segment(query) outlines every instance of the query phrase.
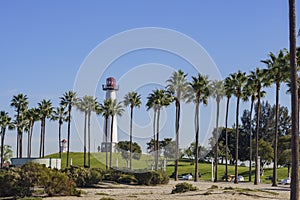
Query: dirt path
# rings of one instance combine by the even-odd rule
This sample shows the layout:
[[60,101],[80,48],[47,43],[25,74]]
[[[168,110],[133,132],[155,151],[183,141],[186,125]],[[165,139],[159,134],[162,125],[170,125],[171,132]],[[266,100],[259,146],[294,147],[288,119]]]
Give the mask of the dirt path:
[[187,199],[201,199],[214,200],[241,199],[245,200],[252,199],[289,199],[289,186],[270,187],[270,185],[262,184],[256,186],[251,183],[239,183],[239,184],[220,182],[221,183],[203,182],[186,181],[198,187],[199,190],[193,192],[189,192],[181,194],[171,194],[172,189],[174,188],[176,184],[184,181],[170,181],[169,185],[157,186],[133,186],[108,183],[100,183],[97,188],[80,189],[84,192],[81,197],[57,197],[45,198],[51,200],[77,200],[81,199],[90,200],[98,200],[104,197],[109,197],[118,200],[132,199],[151,200],[158,200],[163,199],[167,200],[172,199],[172,200]]

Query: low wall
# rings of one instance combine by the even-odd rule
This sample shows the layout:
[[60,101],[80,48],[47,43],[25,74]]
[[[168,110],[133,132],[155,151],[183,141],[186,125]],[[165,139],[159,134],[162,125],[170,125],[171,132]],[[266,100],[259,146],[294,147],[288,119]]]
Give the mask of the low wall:
[[61,159],[59,158],[11,158],[11,161],[13,166],[20,167],[25,164],[29,162],[40,163],[38,164],[43,164],[47,167],[52,168],[61,169]]

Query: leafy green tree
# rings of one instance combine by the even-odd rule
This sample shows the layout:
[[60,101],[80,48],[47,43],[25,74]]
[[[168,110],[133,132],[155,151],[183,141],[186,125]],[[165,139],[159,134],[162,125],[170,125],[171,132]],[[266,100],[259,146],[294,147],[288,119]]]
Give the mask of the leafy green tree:
[[115,98],[113,101],[112,99],[111,111],[110,109],[111,123],[111,127],[110,144],[110,168],[112,168],[112,162],[113,146],[113,126],[114,118],[118,116],[121,116],[123,114],[124,110],[122,106],[121,102],[117,102],[117,101]]
[[274,140],[273,149],[274,147],[273,175],[272,186],[277,186],[277,153],[278,133],[279,109],[279,98],[281,83],[286,81],[288,79],[289,71],[286,56],[283,50],[280,50],[277,56],[271,52],[270,52],[269,56],[270,58],[266,60],[264,60],[260,61],[268,65],[268,71],[269,79],[274,80],[273,82],[275,83],[276,87],[276,102],[275,121],[275,127]]
[[219,144],[218,140],[219,136],[219,105],[221,100],[225,94],[225,90],[223,81],[220,81],[216,80],[214,81],[213,81],[210,88],[212,97],[215,98],[217,106],[216,120],[216,124],[215,145],[215,178],[214,182],[217,182],[218,180],[218,160]]
[[76,92],[70,91],[69,91],[65,93],[64,94],[61,98],[60,96],[60,105],[65,107],[67,108],[68,116],[68,132],[67,147],[67,151],[66,168],[70,167],[69,166],[69,156],[70,144],[70,140],[71,122],[71,114],[73,105],[75,105],[77,101]]
[[66,111],[64,106],[58,106],[60,107],[56,107],[56,108],[53,112],[51,119],[53,120],[57,120],[59,125],[58,128],[58,142],[59,154],[59,158],[61,158],[61,153],[62,155],[61,148],[61,128],[64,122],[67,122],[68,120],[67,113],[68,115],[67,111]]
[[246,86],[247,82],[247,75],[239,70],[238,72],[230,75],[233,83],[233,89],[234,87],[233,94],[237,97],[236,116],[236,143],[235,162],[235,179],[234,183],[238,183],[238,151],[239,133],[239,109],[240,99],[241,99],[243,94],[242,91],[245,86]]
[[125,95],[124,100],[124,106],[130,106],[130,152],[130,169],[132,170],[132,137],[132,129],[133,115],[133,111],[134,107],[140,107],[142,103],[141,100],[141,96],[136,92],[129,92],[129,93]]
[[[260,160],[261,172],[263,175],[264,171],[263,172],[265,164],[270,164],[272,162],[274,153],[271,143],[268,142],[262,139],[260,139],[258,145]],[[254,146],[255,148],[256,146],[256,142]]]
[[11,118],[9,117],[7,112],[3,111],[1,111],[0,114],[0,121],[1,133],[0,131],[1,137],[1,168],[3,167],[4,161],[4,145],[6,130],[8,126],[11,126]]
[[179,148],[179,134],[180,114],[180,106],[181,100],[187,100],[188,96],[189,84],[187,80],[187,74],[185,74],[182,70],[178,70],[178,71],[173,72],[172,76],[166,81],[167,83],[167,90],[171,93],[174,98],[175,102],[176,111],[175,126],[176,138],[175,143],[176,141],[175,164],[174,168],[175,174],[175,181],[179,180],[178,179],[178,158]]
[[12,107],[14,107],[16,113],[14,122],[16,126],[17,132],[17,158],[22,158],[22,142],[23,130],[25,126],[25,119],[24,114],[27,109],[28,104],[28,100],[27,95],[21,93],[13,97],[13,98],[10,105]]
[[[200,105],[201,101],[204,105],[207,105],[208,101],[207,101],[209,94],[209,85],[210,81],[208,80],[208,76],[204,76],[199,73],[198,73],[196,77],[192,76],[192,82],[190,83],[191,91],[190,89],[191,92],[189,96],[188,102],[193,101],[195,104],[194,127],[195,125],[195,149],[198,149],[199,143],[199,113]],[[195,174],[199,174],[198,171],[198,162],[197,162],[199,158],[198,151],[196,151],[195,160],[196,160],[195,165]],[[200,178],[196,175],[194,180],[196,183],[199,179]]]
[[125,161],[126,159],[127,166],[128,168],[128,160],[130,160],[130,151],[132,151],[132,157],[133,159],[140,160],[142,152],[141,148],[136,142],[132,143],[132,146],[130,150],[130,141],[120,141],[119,143],[118,141],[117,148],[119,152],[121,152],[122,157]]
[[50,100],[47,100],[43,99],[42,101],[38,103],[38,112],[40,116],[39,116],[41,123],[41,127],[40,144],[40,149],[39,156],[40,158],[44,158],[45,141],[46,125],[46,120],[47,118],[51,118],[53,111],[53,109],[52,104]]

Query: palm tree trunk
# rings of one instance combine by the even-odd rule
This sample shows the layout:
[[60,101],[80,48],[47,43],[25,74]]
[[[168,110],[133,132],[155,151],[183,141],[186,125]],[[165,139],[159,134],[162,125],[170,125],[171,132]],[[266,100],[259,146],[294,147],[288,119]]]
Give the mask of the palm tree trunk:
[[60,147],[61,139],[61,128],[62,124],[63,123],[59,122],[59,144],[58,142],[59,146],[59,158],[62,158],[61,145]]
[[218,135],[219,129],[218,125],[219,121],[219,100],[217,100],[217,109],[216,124],[216,130],[215,143],[216,141],[215,148],[215,177],[214,182],[217,182],[218,180]]
[[158,169],[159,151],[160,153],[159,140],[159,129],[160,113],[160,108],[158,108],[157,113],[157,124],[156,129],[157,127],[157,131],[156,138],[157,136],[156,141],[156,148],[157,146],[156,150],[156,154],[155,167],[156,172]]
[[42,156],[42,149],[43,135],[43,121],[41,118],[41,126],[40,141],[40,145],[39,154],[39,158],[43,157]]
[[113,137],[113,126],[114,122],[113,124],[114,120],[114,115],[112,115],[111,118],[111,128],[110,143],[110,165],[109,166],[111,170],[112,166],[112,162],[113,156],[112,157],[113,153],[113,143],[112,145]]
[[229,107],[230,97],[228,97],[227,100],[226,112],[225,127],[225,138],[226,154],[225,153],[226,160],[225,169],[225,173],[226,183],[228,180],[228,129],[227,131],[228,127],[228,113]]
[[199,172],[198,165],[199,153],[198,149],[199,143],[199,103],[201,102],[197,101],[196,105],[195,114],[194,122],[195,126],[195,147],[196,151],[195,162],[195,176],[194,181],[197,182],[199,181],[199,175],[198,177]]
[[291,185],[290,200],[299,200],[299,121],[298,104],[297,106],[298,101],[297,90],[298,90],[297,81],[298,77],[297,76],[296,53],[296,8],[296,4],[295,0],[289,0],[289,24],[290,32],[289,30],[290,50],[290,64],[291,92],[292,96],[291,101],[292,112],[291,116],[292,120],[292,138],[291,136],[292,144],[292,166]]
[[72,107],[73,106],[69,105],[68,112],[68,128],[67,132],[68,130],[68,134],[67,138],[68,136],[67,143],[67,155],[66,164],[66,168],[70,167],[69,166],[69,158],[70,142],[70,135],[71,119],[71,111]]
[[89,111],[88,114],[88,166],[90,169],[90,153],[91,155],[90,149],[91,145],[90,144],[90,123],[91,111]]
[[260,174],[257,172],[259,171],[258,168],[258,154],[259,156],[258,148],[259,150],[258,145],[259,145],[258,142],[259,141],[258,138],[259,134],[260,118],[260,89],[258,89],[258,93],[257,108],[257,113],[256,130],[256,136],[255,140],[256,148],[255,165],[255,175],[254,184],[257,185],[258,183]]
[[29,147],[30,143],[30,136],[31,128],[30,126],[28,131],[27,135],[28,133],[27,138],[27,158],[30,158],[30,151],[29,153],[30,149],[30,145]]
[[106,155],[106,170],[108,170],[108,117],[105,117],[105,149],[106,153],[105,151]]
[[175,165],[174,169],[175,173],[175,181],[178,181],[178,164],[179,160],[178,156],[179,152],[179,129],[180,113],[180,103],[178,99],[176,99],[176,119],[175,123],[176,135],[176,139],[175,144],[176,142],[175,158]]
[[240,96],[238,96],[237,99],[236,116],[236,143],[235,152],[236,150],[235,155],[235,178],[234,183],[238,183],[238,153],[239,137],[239,122],[238,124],[239,116],[239,110]]
[[157,110],[158,109],[154,108],[154,112],[153,125],[153,139],[154,145],[153,149],[154,148],[153,150],[154,160],[155,163],[156,157],[156,118]]
[[132,170],[132,127],[133,113],[133,106],[131,106],[131,110],[130,113],[131,111],[130,116],[130,170]]
[[43,147],[42,152],[42,156],[44,159],[45,155],[45,140],[46,126],[46,119],[44,119],[43,135],[43,144],[42,148]]
[[5,133],[5,129],[3,128],[1,128],[1,168],[3,168],[4,160],[4,143]]
[[[273,167],[273,171],[272,186],[277,186],[277,153],[278,129],[279,107],[279,98],[280,84],[279,80],[277,80],[276,85],[276,95],[275,118],[275,126],[274,143],[274,150]],[[278,79],[280,78],[278,77],[277,77]]]
[[249,130],[249,182],[251,182],[252,170],[252,115],[254,103],[254,99],[252,97],[251,101],[250,114]]
[[86,167],[86,133],[87,119],[87,113],[85,110],[84,115],[84,167]]
[[19,137],[19,157],[22,158],[22,136],[23,134],[21,129]]
[[[17,145],[17,151],[16,149],[17,154],[17,158],[19,158],[19,132],[17,129],[17,143],[16,141]],[[18,127],[17,128],[18,130]]]

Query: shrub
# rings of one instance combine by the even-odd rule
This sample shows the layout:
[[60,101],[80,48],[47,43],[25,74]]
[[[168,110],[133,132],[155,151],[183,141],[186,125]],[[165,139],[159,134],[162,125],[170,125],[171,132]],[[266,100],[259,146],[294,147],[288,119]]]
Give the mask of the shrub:
[[167,172],[161,171],[152,171],[152,174],[151,185],[164,184],[168,184],[169,180],[169,178],[167,174],[165,173]]
[[67,172],[67,173],[75,182],[77,187],[87,187],[97,183],[102,180],[102,171],[99,169],[91,169],[80,167],[76,167],[72,166]]
[[117,182],[119,183],[126,184],[133,184],[137,183],[137,181],[134,175],[126,174],[121,174],[121,176],[119,177]]
[[184,183],[179,183],[174,186],[176,187],[172,190],[172,194],[178,193],[182,193],[190,191],[196,191],[198,188],[194,186],[193,185],[186,182],[182,182]]
[[151,181],[153,176],[153,173],[151,172],[138,172],[134,174],[135,178],[136,178],[139,185],[151,185]]

